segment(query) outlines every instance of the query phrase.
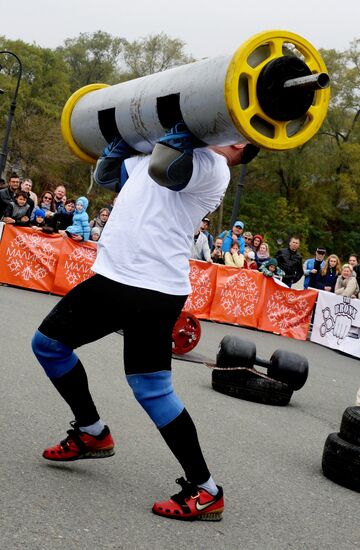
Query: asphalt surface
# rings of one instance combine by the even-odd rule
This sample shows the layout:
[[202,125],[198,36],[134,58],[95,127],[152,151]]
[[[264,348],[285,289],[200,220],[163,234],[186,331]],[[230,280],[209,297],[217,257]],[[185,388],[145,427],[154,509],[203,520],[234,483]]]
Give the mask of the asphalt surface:
[[[173,481],[183,473],[149,419],[135,401],[123,375],[122,362],[123,337],[117,333],[79,350],[79,355],[86,367],[94,397],[102,417],[110,426],[117,444],[116,456],[105,460],[80,461],[68,464],[53,464],[41,458],[43,447],[57,442],[65,436],[71,414],[51,385],[31,352],[30,340],[39,323],[59,298],[35,292],[0,286],[1,382],[1,443],[0,538],[2,549],[129,549],[133,550],[206,549],[242,550],[323,549],[349,550],[360,547],[360,494],[342,487],[325,478],[321,471],[321,458],[326,437],[329,433],[338,431],[344,408],[354,404],[356,391],[360,384],[360,361],[309,342],[302,342],[252,330],[206,322],[202,323],[202,338],[193,355],[214,359],[220,339],[228,333],[256,341],[259,356],[268,357],[278,347],[307,355],[310,365],[309,377],[305,386],[294,394],[288,407],[266,406],[226,396],[211,390],[211,371],[200,363],[177,360],[173,361],[175,387],[195,420],[207,460],[216,482],[224,486],[226,509],[222,522],[181,522],[155,516],[151,512],[153,501],[168,497],[179,489]],[[101,322],[101,312],[96,312],[88,322]],[[149,350],[149,360],[156,360],[156,350]]]

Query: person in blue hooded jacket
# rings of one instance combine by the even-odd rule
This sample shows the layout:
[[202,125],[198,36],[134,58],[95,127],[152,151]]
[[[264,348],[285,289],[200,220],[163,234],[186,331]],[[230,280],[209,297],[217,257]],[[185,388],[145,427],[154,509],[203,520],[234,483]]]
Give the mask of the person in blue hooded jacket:
[[304,289],[307,289],[309,287],[316,288],[315,282],[321,271],[325,266],[325,262],[326,248],[318,247],[315,253],[315,257],[308,259],[304,262],[303,269],[305,277],[304,284]]
[[222,249],[223,253],[229,252],[234,242],[238,243],[241,254],[244,254],[245,248],[245,241],[242,235],[244,228],[244,223],[241,221],[236,221],[231,229],[227,231],[225,230],[218,236],[223,239],[223,244]]
[[75,211],[73,217],[72,225],[67,227],[65,231],[68,236],[73,238],[76,237],[76,240],[81,240],[88,241],[90,236],[90,231],[89,218],[86,212],[89,202],[86,197],[79,197],[76,201]]

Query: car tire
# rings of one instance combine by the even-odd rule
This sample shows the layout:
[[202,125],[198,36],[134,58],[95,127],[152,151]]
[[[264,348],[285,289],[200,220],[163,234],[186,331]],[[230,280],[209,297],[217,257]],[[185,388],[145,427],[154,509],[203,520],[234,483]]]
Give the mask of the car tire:
[[360,406],[355,406],[346,408],[343,414],[340,429],[340,435],[343,439],[352,444],[360,446]]
[[230,396],[258,403],[272,405],[283,406],[287,405],[290,401],[293,391],[288,385],[278,381],[270,379],[265,376],[256,373],[255,369],[249,371],[244,369],[243,371],[239,371],[213,370],[212,375],[212,386],[214,390]]
[[360,447],[342,439],[338,433],[331,433],[327,438],[325,444],[322,459],[322,469],[325,476],[334,482],[347,488],[360,492]]

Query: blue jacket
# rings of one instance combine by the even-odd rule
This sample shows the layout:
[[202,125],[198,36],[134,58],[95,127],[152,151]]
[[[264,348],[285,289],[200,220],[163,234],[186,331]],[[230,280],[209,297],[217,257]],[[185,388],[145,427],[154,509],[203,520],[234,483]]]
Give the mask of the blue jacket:
[[[224,231],[218,236],[223,239],[223,243],[222,250],[225,254],[225,252],[230,252],[231,247],[233,243],[232,233],[232,230],[227,231]],[[242,236],[238,236],[237,240],[240,248],[240,253],[244,255],[245,247],[245,241],[243,237]]]
[[81,202],[83,206],[83,210],[79,213],[76,209],[73,215],[72,225],[66,228],[67,232],[74,235],[81,235],[84,241],[88,240],[90,236],[90,231],[89,218],[86,212],[88,205],[88,199],[85,197],[79,197],[76,201],[76,203]]
[[[305,277],[304,284],[304,289],[306,289],[309,287],[311,275],[311,270],[314,269],[315,262],[315,258],[311,258],[311,259],[306,260],[303,267]],[[320,268],[319,272],[324,267],[325,263],[324,259],[320,264]],[[316,273],[316,279],[317,277],[318,273],[317,275]]]

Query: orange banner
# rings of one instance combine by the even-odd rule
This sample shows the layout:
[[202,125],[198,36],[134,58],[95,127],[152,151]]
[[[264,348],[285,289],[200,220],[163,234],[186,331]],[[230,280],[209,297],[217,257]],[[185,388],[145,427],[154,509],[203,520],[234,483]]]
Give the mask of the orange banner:
[[312,312],[318,293],[314,290],[305,290],[299,291],[278,285],[272,278],[266,278],[266,282],[261,311],[259,317],[258,329],[281,334],[281,335],[301,340],[306,340]]
[[258,272],[253,270],[241,269],[219,265],[217,269],[217,274],[216,289],[210,313],[210,320],[253,327],[257,327],[257,321],[264,276]]
[[188,297],[183,308],[184,310],[193,314],[202,319],[209,319],[211,305],[215,293],[217,273],[217,265],[202,261],[190,260],[190,281],[192,289],[192,293]]
[[91,268],[96,258],[96,243],[88,241],[84,243],[78,243],[68,238],[64,238],[53,287],[52,292],[55,294],[64,295],[76,285],[94,275]]
[[[312,312],[318,292],[312,290],[296,291],[279,285],[273,279],[265,277],[257,271],[234,268],[200,261],[190,260],[190,279],[192,290],[183,308],[200,318],[225,323],[252,327],[298,339],[306,340]],[[91,269],[96,257],[96,244],[92,242],[79,243],[58,235],[48,235],[34,231],[29,228],[18,228],[11,225],[5,225],[0,245],[0,282],[20,287],[63,295],[75,286],[93,275]]]
[[30,228],[18,228],[11,225],[7,224],[4,229],[0,245],[0,282],[13,285],[46,292],[51,292],[52,288],[63,239],[60,235],[50,235],[40,234]]

